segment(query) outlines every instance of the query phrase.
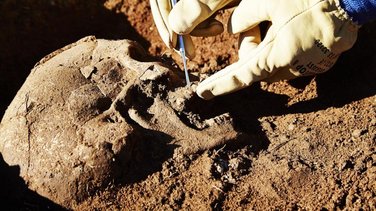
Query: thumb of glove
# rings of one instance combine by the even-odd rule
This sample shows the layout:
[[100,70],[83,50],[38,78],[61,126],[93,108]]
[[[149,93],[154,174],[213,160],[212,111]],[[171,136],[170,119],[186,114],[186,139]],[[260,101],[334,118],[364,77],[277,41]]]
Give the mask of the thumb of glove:
[[228,6],[236,6],[241,0],[181,0],[172,8],[170,0],[150,0],[150,4],[153,18],[163,42],[170,48],[177,48],[177,34],[184,35],[184,39],[186,51],[186,56],[191,59],[194,57],[195,53],[194,45],[190,35],[195,36],[214,36],[223,32],[223,24],[213,18],[215,12]]

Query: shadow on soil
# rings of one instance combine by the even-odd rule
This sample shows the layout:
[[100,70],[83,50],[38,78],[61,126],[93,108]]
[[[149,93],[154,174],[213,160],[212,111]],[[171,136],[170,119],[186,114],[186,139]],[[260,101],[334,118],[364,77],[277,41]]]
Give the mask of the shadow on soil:
[[45,198],[39,195],[33,191],[29,190],[23,179],[19,176],[20,170],[18,166],[9,166],[4,162],[3,158],[0,153],[0,194],[1,208],[5,210],[65,210],[65,209]]
[[150,175],[162,169],[162,165],[165,161],[173,156],[174,149],[178,147],[177,145],[169,144],[173,138],[167,134],[157,131],[146,129],[139,127],[136,142],[129,147],[132,149],[124,149],[125,156],[131,154],[132,158],[128,159],[131,160],[121,165],[127,170],[119,177],[118,183],[123,184],[130,184],[141,181],[146,178]]
[[60,0],[53,1],[33,0],[16,1],[14,0],[2,0],[0,5],[0,47],[0,117],[2,117],[5,110],[28,75],[33,66],[43,57],[56,50],[89,35],[94,35],[98,38],[113,39],[129,39],[137,41],[146,49],[151,45],[134,30],[124,14],[118,14],[114,11],[110,11],[103,6],[104,0],[89,1],[81,0],[64,1]]
[[[357,41],[353,48],[342,55],[336,64],[332,69],[325,73],[316,77],[318,97],[308,101],[298,103],[292,106],[288,110],[289,113],[305,113],[325,109],[329,107],[340,107],[344,105],[376,94],[376,88],[375,84],[376,78],[376,64],[375,60],[376,44],[375,40],[376,30],[376,23],[374,23],[363,26],[360,30]],[[292,81],[292,85],[300,83]]]
[[[83,0],[63,1],[23,0],[25,1],[3,0],[0,4],[0,52],[0,120],[5,110],[21,86],[35,64],[44,56],[58,49],[89,35],[94,35],[98,38],[113,39],[129,39],[134,40],[141,44],[146,50],[150,46],[149,42],[142,37],[134,30],[125,16],[109,10],[103,6],[104,0],[89,1]],[[0,200],[2,208],[6,207],[12,210],[60,210],[62,208],[34,192],[28,189],[23,180],[19,176],[19,167],[9,167],[4,161],[0,154]]]
[[[227,96],[218,97],[213,100],[208,102],[204,101],[200,103],[200,107],[205,109],[199,109],[201,114],[207,118],[228,111],[235,117],[239,127],[248,131],[252,131],[258,133],[261,131],[257,118],[265,116],[278,115],[283,115],[291,113],[303,113],[312,112],[332,107],[340,107],[357,100],[372,96],[376,94],[376,88],[375,84],[376,78],[376,65],[375,61],[376,43],[374,40],[376,33],[376,23],[363,26],[360,30],[358,40],[352,49],[344,53],[333,68],[326,73],[316,76],[317,90],[318,97],[311,100],[297,103],[287,108],[288,96],[266,92],[261,90],[258,83],[254,84],[249,88]],[[289,82],[293,86],[302,89],[312,80],[312,76],[305,78],[298,78]]]
[[[256,134],[247,143],[254,145],[256,154],[263,149],[267,149],[270,142],[263,131],[258,118],[266,116],[284,115],[288,114],[313,112],[331,107],[340,107],[357,100],[372,96],[376,94],[376,65],[375,61],[376,43],[374,40],[376,33],[376,23],[363,26],[359,33],[358,40],[354,47],[349,51],[344,53],[333,68],[326,73],[316,76],[317,90],[318,97],[314,99],[297,103],[288,108],[288,96],[263,91],[260,87],[259,83],[256,83],[249,88],[226,96],[217,97],[210,101],[199,100],[196,104],[196,106],[188,109],[200,114],[203,119],[211,118],[224,113],[229,112],[234,119],[236,128],[249,134]],[[300,78],[290,81],[292,86],[302,89],[312,80],[312,77]]]
[[[22,1],[6,0],[0,2],[0,30],[8,33],[0,33],[0,94],[1,98],[0,107],[0,118],[35,63],[45,55],[53,51],[88,35],[94,35],[98,38],[115,39],[122,39],[126,38],[138,41],[146,50],[150,44],[143,38],[130,26],[126,16],[112,12],[103,7],[103,1],[79,1],[57,5],[45,3],[45,1]],[[247,89],[227,96],[219,97],[211,101],[197,100],[196,106],[188,109],[199,114],[203,120],[228,112],[234,119],[236,129],[251,134],[252,138],[242,144],[253,144],[255,153],[268,147],[269,142],[260,125],[258,118],[265,116],[311,112],[324,109],[333,106],[338,107],[357,100],[374,95],[376,91],[375,83],[376,79],[376,73],[373,61],[375,59],[376,43],[368,43],[374,39],[376,24],[364,26],[361,30],[358,41],[352,50],[343,54],[334,68],[327,73],[316,77],[318,88],[318,97],[312,100],[295,104],[287,108],[288,96],[264,92],[257,84]],[[141,180],[161,168],[162,162],[171,157],[175,146],[167,145],[171,137],[152,131],[144,131],[145,140],[134,148],[136,157],[134,162],[127,164],[132,173],[123,176],[127,183]],[[36,208],[41,210],[46,208],[57,209],[61,208],[32,191],[28,190],[24,182],[19,176],[19,168],[7,166],[0,156],[1,198],[16,208]],[[300,79],[290,82],[295,86],[304,86],[306,79]]]

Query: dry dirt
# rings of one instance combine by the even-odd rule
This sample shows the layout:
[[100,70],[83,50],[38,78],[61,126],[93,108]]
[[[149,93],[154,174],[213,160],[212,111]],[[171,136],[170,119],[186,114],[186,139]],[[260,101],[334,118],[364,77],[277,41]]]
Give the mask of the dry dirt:
[[[258,83],[247,89],[231,95],[217,98],[209,102],[199,101],[186,107],[206,119],[226,113],[232,115],[235,129],[252,135],[249,139],[238,144],[226,145],[202,152],[174,157],[164,145],[145,145],[146,159],[134,163],[132,174],[123,182],[114,184],[106,189],[100,191],[77,206],[76,210],[151,209],[161,210],[182,209],[200,210],[256,209],[306,209],[310,210],[325,209],[332,210],[353,209],[376,210],[376,155],[375,151],[376,137],[376,60],[375,23],[362,26],[356,45],[342,56],[333,69],[321,76],[271,84]],[[86,1],[82,0],[56,1],[29,0],[23,1],[5,0],[0,2],[0,37],[0,80],[1,116],[35,63],[45,55],[87,35],[95,35],[99,38],[116,39],[124,38],[136,40],[158,60],[171,65],[171,57],[179,62],[179,57],[165,48],[158,35],[151,18],[148,2],[132,0]],[[1,160],[0,165],[0,201],[14,209],[62,209],[60,206],[30,190],[18,176],[20,169],[16,166],[10,166]],[[196,38],[198,57],[189,62],[189,71],[212,72],[220,69],[236,60],[236,38],[226,34],[212,38]],[[219,15],[225,19],[229,11]],[[165,156],[152,156],[156,154]]]

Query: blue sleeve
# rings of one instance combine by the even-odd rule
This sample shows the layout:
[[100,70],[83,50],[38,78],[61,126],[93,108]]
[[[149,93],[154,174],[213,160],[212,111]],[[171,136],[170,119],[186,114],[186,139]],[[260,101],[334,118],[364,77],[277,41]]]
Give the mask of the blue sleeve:
[[363,24],[367,22],[369,22],[376,19],[376,0],[340,0],[341,4],[341,6],[348,14],[353,20],[359,24]]

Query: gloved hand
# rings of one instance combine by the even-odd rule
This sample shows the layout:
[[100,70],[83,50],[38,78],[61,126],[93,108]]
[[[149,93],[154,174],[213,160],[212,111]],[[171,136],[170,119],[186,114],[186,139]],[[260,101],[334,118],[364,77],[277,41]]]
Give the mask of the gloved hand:
[[[199,96],[207,100],[216,96],[233,92],[249,86],[254,82],[262,80],[274,81],[322,73],[332,67],[341,53],[351,48],[355,42],[357,37],[358,26],[352,22],[346,13],[340,6],[338,0],[243,0],[232,14],[229,25],[229,32],[234,33],[240,33],[239,61],[211,76],[199,84],[196,91]],[[270,21],[271,25],[264,38],[260,43],[260,32],[257,27],[259,23],[265,21]]]
[[150,0],[150,4],[153,18],[159,33],[163,41],[169,48],[173,48],[177,50],[177,33],[186,35],[183,37],[186,51],[186,56],[191,59],[195,56],[195,51],[193,42],[190,36],[202,36],[204,37],[217,35],[223,32],[223,27],[222,23],[212,17],[215,12],[227,6],[232,6],[238,4],[241,0],[180,0],[172,10],[171,4],[171,0]]

